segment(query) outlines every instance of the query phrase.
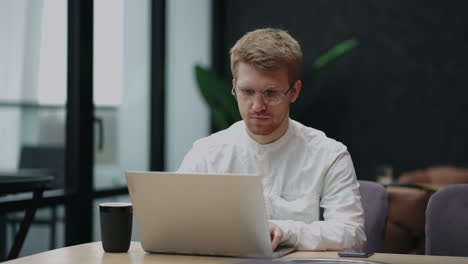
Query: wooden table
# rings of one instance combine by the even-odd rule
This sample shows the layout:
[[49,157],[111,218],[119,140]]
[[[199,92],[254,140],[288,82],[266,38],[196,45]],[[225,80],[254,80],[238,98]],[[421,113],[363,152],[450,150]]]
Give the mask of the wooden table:
[[[208,264],[223,263],[228,264],[245,262],[250,260],[244,259],[201,256],[176,255],[154,254],[145,253],[141,247],[139,242],[132,242],[131,247],[128,253],[105,253],[102,248],[101,241],[53,250],[5,262],[5,264],[68,264],[122,264],[126,263],[139,264],[147,263],[158,264],[164,264],[168,263],[175,264],[198,263]],[[398,264],[438,264],[442,263],[447,264],[464,264],[468,263],[468,258],[460,257],[450,257],[415,255],[392,254],[383,254],[377,253],[366,260]],[[340,259],[336,252],[295,252],[284,257],[286,259],[325,258]],[[286,264],[290,262],[283,262]]]

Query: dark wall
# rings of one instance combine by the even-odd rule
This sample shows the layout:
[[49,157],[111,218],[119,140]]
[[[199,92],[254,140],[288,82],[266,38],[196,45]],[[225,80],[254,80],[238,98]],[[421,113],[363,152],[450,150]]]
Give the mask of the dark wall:
[[[301,44],[304,53],[303,76],[303,88],[300,99],[292,106],[292,117],[307,125],[317,128],[348,146],[360,179],[375,179],[375,167],[381,164],[393,165],[396,175],[403,171],[435,165],[451,165],[468,167],[468,125],[467,118],[468,108],[465,102],[468,98],[468,1],[446,1],[368,0],[364,1],[334,0],[291,1],[277,0],[264,1],[252,0],[229,0],[224,3],[219,11],[220,37],[224,46],[220,49],[224,67],[218,69],[227,79],[231,78],[228,53],[230,48],[245,32],[264,27],[278,27],[288,30]],[[359,46],[327,66],[311,79],[310,71],[314,59],[337,43],[352,37],[359,41]]]

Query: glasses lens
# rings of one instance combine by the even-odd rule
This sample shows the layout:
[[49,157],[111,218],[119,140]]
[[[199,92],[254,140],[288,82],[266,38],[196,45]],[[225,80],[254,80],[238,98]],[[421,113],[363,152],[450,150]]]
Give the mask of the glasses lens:
[[260,93],[255,91],[255,90],[247,88],[237,88],[232,91],[233,95],[237,95],[237,100],[238,100],[245,103],[253,103],[255,100],[257,95],[262,97],[264,103],[271,106],[279,104],[281,102],[283,95],[280,90],[266,90]]
[[268,105],[273,106],[279,104],[281,101],[281,97],[279,96],[275,97],[271,97],[267,99],[265,97],[265,103]]
[[239,99],[243,101],[248,101],[255,97],[255,91],[254,91],[250,89],[239,89],[237,90],[239,97]]

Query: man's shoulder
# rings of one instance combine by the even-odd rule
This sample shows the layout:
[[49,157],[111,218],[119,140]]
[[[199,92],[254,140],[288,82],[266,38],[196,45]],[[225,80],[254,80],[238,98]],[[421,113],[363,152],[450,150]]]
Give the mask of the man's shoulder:
[[215,149],[225,147],[231,145],[237,144],[239,142],[239,138],[244,128],[243,121],[238,121],[230,126],[229,128],[219,131],[208,136],[195,141],[193,147],[196,148],[205,150],[209,151]]
[[309,127],[296,121],[292,120],[295,131],[297,136],[301,142],[311,148],[322,151],[331,152],[341,152],[347,150],[346,146],[342,143],[334,139],[327,136],[324,132],[320,130],[315,128]]

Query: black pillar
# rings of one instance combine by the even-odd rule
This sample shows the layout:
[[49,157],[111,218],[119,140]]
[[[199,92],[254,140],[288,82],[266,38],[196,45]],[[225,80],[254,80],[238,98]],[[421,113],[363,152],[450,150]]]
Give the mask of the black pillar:
[[150,134],[150,169],[154,171],[163,171],[165,168],[165,157],[164,153],[165,149],[165,69],[166,58],[165,56],[166,24],[166,18],[165,14],[166,4],[166,0],[153,0],[151,3],[151,43],[150,47],[151,51],[150,80],[150,117],[151,121]]
[[94,156],[93,127],[94,108],[93,101],[93,0],[68,0],[68,70],[66,140],[66,191],[70,198],[66,204],[65,237],[67,246],[83,243],[91,242],[93,231],[92,197],[93,185],[93,160]]

